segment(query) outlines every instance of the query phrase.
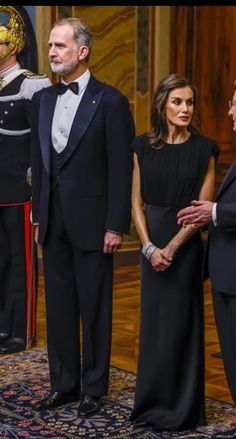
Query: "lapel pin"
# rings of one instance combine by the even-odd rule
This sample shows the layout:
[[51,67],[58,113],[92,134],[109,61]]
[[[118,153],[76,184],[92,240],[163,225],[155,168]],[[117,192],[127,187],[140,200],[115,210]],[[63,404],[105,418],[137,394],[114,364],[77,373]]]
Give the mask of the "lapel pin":
[[94,104],[97,102],[94,100],[91,102]]

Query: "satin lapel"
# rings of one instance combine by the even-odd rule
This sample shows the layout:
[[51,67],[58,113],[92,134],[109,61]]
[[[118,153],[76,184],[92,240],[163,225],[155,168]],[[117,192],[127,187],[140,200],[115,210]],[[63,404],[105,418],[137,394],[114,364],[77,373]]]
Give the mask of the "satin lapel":
[[99,105],[104,92],[101,90],[93,94],[91,94],[88,86],[85,91],[77,111],[74,118],[69,137],[66,149],[65,150],[62,165],[66,162],[71,155],[73,151],[77,148],[82,138],[89,126],[96,112]]
[[232,181],[232,180],[236,178],[236,163],[233,163],[226,174],[221,184],[217,194],[216,196],[216,200],[218,199]]
[[46,170],[49,175],[50,173],[50,160],[51,138],[51,130],[53,115],[57,98],[57,94],[55,88],[51,88],[50,91],[46,91],[42,94],[40,102],[39,117],[39,133],[41,150],[43,163]]

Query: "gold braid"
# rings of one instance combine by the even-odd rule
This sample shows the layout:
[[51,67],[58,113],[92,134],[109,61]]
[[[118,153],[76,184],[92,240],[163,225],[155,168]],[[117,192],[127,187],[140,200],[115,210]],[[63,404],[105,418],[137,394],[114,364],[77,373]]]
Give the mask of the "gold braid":
[[17,48],[17,51],[20,52],[24,47],[24,41],[25,33],[24,35],[25,28],[23,19],[19,12],[12,6],[0,6],[0,13],[6,13],[9,19],[7,23],[0,23],[0,44],[7,44],[6,48],[0,55],[0,60],[4,59],[11,53],[13,49]]

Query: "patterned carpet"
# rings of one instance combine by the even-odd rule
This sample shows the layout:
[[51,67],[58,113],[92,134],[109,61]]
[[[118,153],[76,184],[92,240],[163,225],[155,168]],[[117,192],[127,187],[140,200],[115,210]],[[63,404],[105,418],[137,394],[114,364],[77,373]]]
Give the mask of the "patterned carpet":
[[214,438],[215,433],[229,430],[236,425],[236,408],[227,403],[223,403],[209,398],[206,398],[208,422],[208,426],[199,428],[197,430],[178,433],[161,432],[155,434],[148,430],[140,427],[134,429],[129,421],[129,417],[133,401],[133,395],[135,380],[135,375],[116,368],[111,368],[110,389],[110,395],[104,399],[104,404],[100,414],[85,420],[77,418],[77,402],[53,411],[34,412],[32,408],[36,401],[48,393],[50,389],[47,358],[45,350],[41,349],[34,349],[28,352],[0,357],[0,438],[49,439],[72,439],[76,438],[87,439],[154,439],[163,438],[167,439],[206,438]]

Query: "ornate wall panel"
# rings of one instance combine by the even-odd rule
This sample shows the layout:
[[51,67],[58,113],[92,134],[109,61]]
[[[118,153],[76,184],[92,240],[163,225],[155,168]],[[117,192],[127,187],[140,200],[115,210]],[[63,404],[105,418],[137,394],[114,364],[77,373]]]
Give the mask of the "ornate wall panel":
[[235,52],[236,30],[235,24],[236,20],[236,6],[229,6],[176,6],[172,8],[171,69],[188,76],[197,84],[198,92],[198,101],[197,112],[200,130],[204,134],[215,139],[220,146],[221,150],[217,170],[217,185],[218,187],[229,166],[235,159],[236,146],[235,137],[232,131],[232,121],[228,114],[228,100],[232,98],[235,89],[234,82],[236,75],[236,61]]
[[135,49],[135,9],[130,6],[83,6],[73,8],[75,16],[86,22],[91,28],[93,33],[94,41],[90,63],[90,68],[94,75],[99,79],[113,85],[123,92],[129,99],[132,103],[134,101]]

